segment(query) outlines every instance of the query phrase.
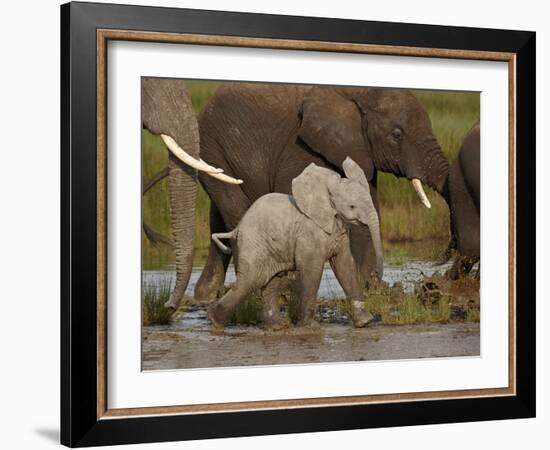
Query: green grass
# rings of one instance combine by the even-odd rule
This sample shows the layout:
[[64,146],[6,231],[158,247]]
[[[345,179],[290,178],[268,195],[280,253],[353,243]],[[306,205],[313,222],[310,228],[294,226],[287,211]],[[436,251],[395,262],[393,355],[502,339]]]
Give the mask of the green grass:
[[153,325],[167,325],[171,323],[172,310],[163,307],[168,300],[172,291],[172,283],[167,279],[161,282],[159,286],[144,286],[142,289],[142,321],[144,326]]
[[259,293],[253,293],[246,297],[242,302],[238,304],[233,313],[230,322],[243,325],[255,325],[261,321],[262,313],[262,300]]
[[386,325],[399,325],[425,323],[445,323],[449,321],[451,312],[448,296],[442,296],[440,300],[434,305],[426,305],[415,295],[410,294],[400,296],[397,300],[388,295],[379,293],[380,294],[370,294],[366,296],[365,304],[370,313],[380,315],[382,323]]
[[[381,212],[381,226],[386,256],[390,258],[394,255],[398,264],[410,256],[434,259],[446,248],[449,230],[448,207],[440,196],[426,187],[427,194],[432,204],[432,208],[428,210],[421,205],[416,194],[407,180],[397,178],[391,174],[379,173],[379,189]],[[430,115],[435,135],[449,161],[453,160],[464,137],[472,126],[479,118],[479,94],[473,93],[430,91],[413,91]],[[156,231],[169,236],[170,232],[167,179],[165,179],[146,194],[143,204],[143,215],[146,223]],[[197,265],[204,262],[210,245],[209,222],[209,199],[200,187],[198,193],[196,219],[195,261]],[[143,178],[144,182],[167,165],[166,149],[159,138],[143,130]],[[145,269],[160,268],[174,262],[173,250],[165,246],[153,247],[143,236],[143,265]],[[199,81],[185,81],[189,93],[196,113],[200,113],[219,85],[217,82]]]
[[467,309],[466,310],[466,320],[472,322],[480,322],[480,309],[479,305],[469,305]]

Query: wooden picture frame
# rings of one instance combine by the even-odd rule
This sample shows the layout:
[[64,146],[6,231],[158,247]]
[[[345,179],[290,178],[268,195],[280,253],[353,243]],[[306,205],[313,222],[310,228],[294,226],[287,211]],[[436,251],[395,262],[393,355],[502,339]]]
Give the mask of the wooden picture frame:
[[[61,119],[62,228],[61,233],[61,443],[70,446],[83,446],[336,430],[452,422],[535,417],[535,33],[530,32],[252,14],[85,3],[71,3],[61,6]],[[208,404],[199,406],[179,405],[129,409],[109,409],[106,400],[106,315],[106,242],[107,168],[106,159],[106,45],[109,40],[117,40],[314,51],[506,61],[509,68],[509,311],[509,386],[504,388],[400,394]]]

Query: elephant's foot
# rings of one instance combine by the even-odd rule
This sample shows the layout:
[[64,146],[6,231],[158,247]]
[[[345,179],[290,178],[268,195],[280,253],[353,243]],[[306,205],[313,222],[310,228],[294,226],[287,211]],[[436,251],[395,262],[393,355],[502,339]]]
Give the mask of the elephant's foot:
[[456,280],[461,277],[460,276],[460,271],[461,273],[460,267],[460,263],[459,259],[456,259],[453,263],[452,267],[445,273],[445,277],[451,280]]
[[212,332],[217,333],[223,332],[225,324],[228,320],[228,316],[227,312],[218,302],[211,304],[208,308],[208,317],[212,325]]
[[181,296],[172,293],[168,301],[164,303],[164,307],[173,311],[176,311],[179,306],[181,302]]
[[360,301],[352,301],[351,304],[352,319],[353,321],[354,327],[358,328],[362,328],[366,326],[374,320],[374,316],[366,309],[364,303]]
[[301,320],[297,322],[296,326],[302,329],[302,330],[306,330],[312,332],[319,332],[321,331],[321,327],[320,323],[313,319],[309,319],[311,320]]
[[264,303],[262,315],[262,326],[264,330],[271,331],[275,331],[284,329],[289,327],[289,323],[281,317],[278,302],[276,301],[269,301],[269,298],[264,298]]
[[288,320],[280,320],[274,321],[276,320],[266,321],[264,320],[262,327],[265,331],[281,331],[289,328],[290,324]]

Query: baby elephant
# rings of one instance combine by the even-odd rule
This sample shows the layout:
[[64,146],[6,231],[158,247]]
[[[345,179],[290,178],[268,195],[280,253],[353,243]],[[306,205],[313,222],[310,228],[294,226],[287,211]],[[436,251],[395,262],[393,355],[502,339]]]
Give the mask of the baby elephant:
[[287,277],[280,276],[295,270],[298,274],[300,290],[299,325],[309,325],[313,322],[316,306],[316,300],[325,262],[328,260],[350,303],[354,325],[361,328],[373,319],[371,314],[364,309],[358,271],[351,251],[347,224],[364,225],[369,227],[376,256],[378,277],[383,275],[383,259],[378,216],[371,197],[368,182],[362,170],[349,156],[342,165],[347,178],[342,178],[334,171],[311,164],[292,182],[292,195],[273,193],[262,196],[249,208],[237,227],[232,232],[212,234],[212,240],[226,253],[231,251],[219,239],[236,239],[237,256],[236,267],[236,282],[222,298],[209,307],[208,314],[215,330],[222,330],[237,305],[251,292],[262,289],[264,327],[277,329],[282,323],[279,312],[278,301],[281,289]]

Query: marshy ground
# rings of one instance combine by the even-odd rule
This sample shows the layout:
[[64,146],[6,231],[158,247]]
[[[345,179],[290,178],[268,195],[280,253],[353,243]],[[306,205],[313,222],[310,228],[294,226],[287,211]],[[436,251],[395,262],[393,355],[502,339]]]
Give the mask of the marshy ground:
[[326,362],[384,360],[463,356],[476,356],[480,354],[479,323],[461,322],[445,324],[426,324],[391,326],[377,324],[359,330],[342,324],[325,323],[316,331],[292,328],[283,332],[264,332],[260,328],[243,326],[229,326],[223,335],[212,335],[206,316],[206,309],[201,305],[193,314],[195,322],[190,328],[188,321],[182,320],[173,327],[145,327],[143,333],[143,370],[198,368]]
[[[449,266],[438,266],[422,261],[409,261],[398,265],[385,265],[385,282],[372,287],[366,295],[366,305],[375,316],[375,322],[362,329],[354,329],[350,322],[345,301],[341,300],[340,288],[330,269],[326,269],[319,292],[319,303],[317,319],[321,326],[312,329],[291,326],[286,330],[274,332],[261,329],[259,304],[252,299],[235,314],[234,320],[221,335],[212,334],[206,311],[207,306],[188,297],[175,314],[168,318],[161,316],[161,325],[147,325],[143,327],[143,370],[198,368],[324,362],[383,360],[465,356],[480,355],[479,322],[479,280],[468,278],[452,282],[445,279],[438,273]],[[161,286],[156,302],[144,309],[144,318],[154,319],[153,314],[162,311],[161,305],[170,290],[172,272],[146,271],[144,275],[145,291],[151,293],[154,286]],[[291,298],[288,302],[282,301],[281,314],[291,314]],[[197,270],[191,280],[190,289],[201,271]],[[229,271],[227,280],[231,281],[233,273]]]

